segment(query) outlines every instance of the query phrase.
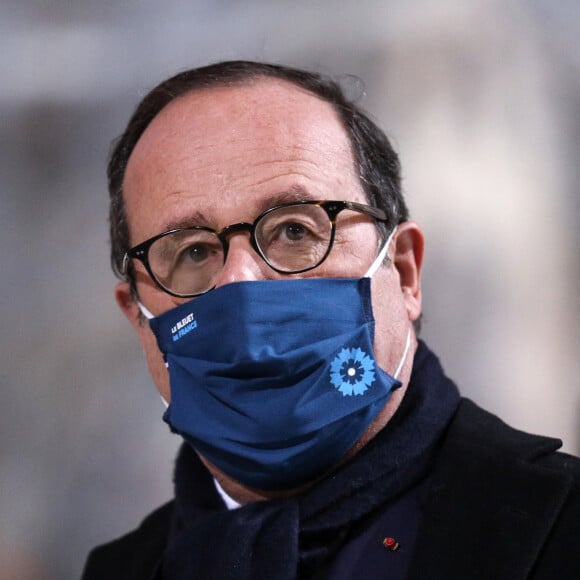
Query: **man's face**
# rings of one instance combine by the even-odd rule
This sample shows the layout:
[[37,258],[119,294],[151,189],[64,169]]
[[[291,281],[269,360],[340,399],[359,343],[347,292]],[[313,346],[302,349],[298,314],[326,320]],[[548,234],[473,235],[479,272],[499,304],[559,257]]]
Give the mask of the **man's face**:
[[[233,223],[252,222],[262,211],[286,201],[332,199],[367,203],[356,172],[349,141],[335,112],[329,104],[283,80],[262,79],[247,85],[193,91],[175,100],[157,115],[138,142],[129,161],[124,182],[131,246],[178,225],[205,225],[218,231]],[[400,267],[392,249],[388,254],[396,263],[381,267],[372,280],[374,314],[376,319],[375,354],[380,367],[392,374],[401,357],[411,320],[420,314],[420,293],[409,276],[399,274],[408,269],[409,256],[418,253],[406,244],[395,241],[393,248],[407,245]],[[337,238],[328,259],[315,269],[295,277],[362,277],[378,254],[379,238],[374,222],[368,217],[344,211],[337,223]],[[239,281],[288,278],[272,270],[253,250],[247,232],[231,234],[229,254],[217,286]],[[155,339],[147,324],[140,321],[137,306],[129,294],[128,284],[119,284],[116,298],[138,332],[147,357],[148,366],[158,388],[165,399],[170,400],[169,378]],[[155,316],[167,311],[184,300],[165,294],[152,282],[142,265],[135,260],[137,290],[141,301]],[[416,237],[414,224],[403,225],[397,238]]]

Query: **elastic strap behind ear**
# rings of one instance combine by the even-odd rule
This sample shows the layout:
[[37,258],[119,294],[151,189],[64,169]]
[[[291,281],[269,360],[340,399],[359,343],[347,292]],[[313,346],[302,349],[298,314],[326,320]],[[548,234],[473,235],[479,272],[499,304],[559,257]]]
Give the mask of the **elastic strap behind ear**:
[[137,299],[137,304],[142,314],[149,320],[155,318],[153,314],[138,300]]
[[398,226],[395,226],[384,245],[381,249],[377,257],[366,273],[364,277],[368,277],[371,278],[384,261],[388,251],[391,242],[397,230]]

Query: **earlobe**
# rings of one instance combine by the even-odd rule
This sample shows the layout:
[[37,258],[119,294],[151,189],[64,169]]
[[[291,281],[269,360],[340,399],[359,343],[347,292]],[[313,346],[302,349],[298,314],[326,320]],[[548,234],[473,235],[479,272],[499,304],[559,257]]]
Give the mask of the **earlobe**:
[[424,236],[419,226],[413,222],[405,222],[399,225],[395,241],[395,252],[393,262],[399,274],[400,284],[409,318],[412,321],[417,320],[421,313],[421,273],[424,251]]

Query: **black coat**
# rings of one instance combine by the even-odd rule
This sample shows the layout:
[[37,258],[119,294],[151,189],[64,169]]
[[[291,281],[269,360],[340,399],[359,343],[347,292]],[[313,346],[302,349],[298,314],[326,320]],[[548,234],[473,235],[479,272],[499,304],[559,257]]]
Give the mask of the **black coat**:
[[[410,580],[524,580],[578,580],[580,576],[580,460],[554,450],[560,445],[557,440],[526,434],[511,428],[470,401],[463,399],[444,439],[430,484],[428,499],[420,525],[409,575]],[[90,554],[82,580],[151,580],[166,544],[174,505],[171,501],[147,517],[138,529],[116,541],[96,549]]]

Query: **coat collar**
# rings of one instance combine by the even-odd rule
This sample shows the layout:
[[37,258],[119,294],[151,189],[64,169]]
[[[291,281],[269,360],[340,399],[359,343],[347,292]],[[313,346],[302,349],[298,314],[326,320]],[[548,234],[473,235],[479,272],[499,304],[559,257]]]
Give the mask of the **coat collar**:
[[426,578],[515,580],[528,578],[536,560],[572,486],[571,478],[546,468],[537,460],[560,447],[561,441],[526,434],[509,427],[492,415],[480,409],[469,400],[463,400],[442,446],[418,536],[409,578],[413,580]]

